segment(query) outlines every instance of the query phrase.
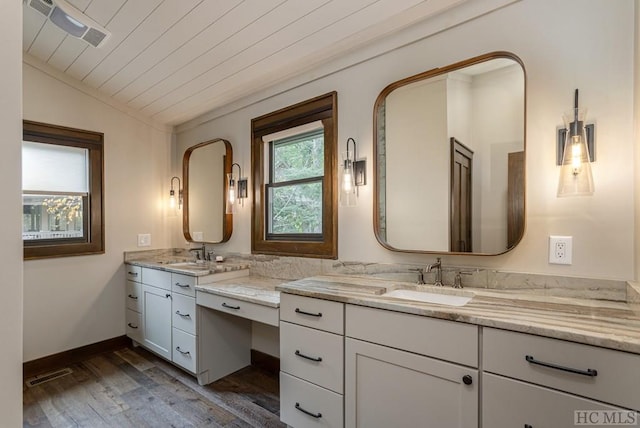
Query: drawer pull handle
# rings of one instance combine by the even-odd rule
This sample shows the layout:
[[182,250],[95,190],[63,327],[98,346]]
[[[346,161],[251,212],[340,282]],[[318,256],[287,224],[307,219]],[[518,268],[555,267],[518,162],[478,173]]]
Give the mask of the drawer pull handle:
[[190,352],[188,351],[182,351],[178,345],[175,349],[177,350],[175,351],[177,351],[183,355],[190,355]]
[[597,376],[597,370],[591,369],[582,370],[550,363],[537,360],[531,355],[526,355],[525,358],[527,362],[538,365],[550,368],[568,372],[572,373],[586,376],[593,377]]
[[312,313],[301,310],[298,308],[296,308],[295,311],[297,313],[310,316],[317,317],[322,317],[322,313],[320,312],[316,313]]
[[295,408],[300,411],[308,415],[318,419],[322,417],[322,414],[318,412],[319,413],[313,413],[307,410],[300,406],[300,404],[296,402],[295,404]]
[[135,326],[131,323],[126,324],[131,328],[134,329],[138,329],[138,326]]
[[295,350],[295,355],[303,358],[309,360],[316,362],[320,362],[322,361],[322,357],[311,357],[301,353],[299,350]]
[[222,306],[229,309],[239,310],[240,308],[240,306],[233,306],[229,305],[224,302],[223,301]]
[[182,314],[178,309],[175,313],[180,316],[184,318],[189,318],[190,316],[190,314]]
[[134,300],[138,300],[138,297],[136,296],[134,296],[130,294],[129,293],[128,297]]
[[137,272],[133,272],[129,271],[128,274],[132,276],[138,276],[138,273]]
[[177,282],[176,281],[175,285],[182,288],[189,288],[189,284],[181,284]]
[[166,294],[165,295],[166,298],[171,298],[171,294],[168,293]]

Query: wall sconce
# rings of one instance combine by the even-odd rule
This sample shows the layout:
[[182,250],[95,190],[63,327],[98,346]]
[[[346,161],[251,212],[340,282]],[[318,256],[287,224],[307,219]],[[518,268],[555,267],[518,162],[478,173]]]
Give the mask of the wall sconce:
[[[227,174],[228,191],[226,205],[226,214],[231,214],[235,212],[235,207],[239,199],[241,205],[244,205],[244,201],[248,196],[248,180],[246,177],[242,177],[241,166],[237,163],[232,163],[231,172]],[[233,167],[238,166],[238,179],[236,180],[233,175]]]
[[[357,160],[357,149],[355,140],[352,138],[347,138],[346,151],[342,153],[343,160],[341,174],[342,179],[340,196],[341,195],[340,201],[342,206],[352,206],[356,205],[357,191],[357,187],[360,186],[366,185],[366,160]],[[352,157],[349,150],[349,143],[351,142],[353,146]]]
[[176,200],[174,186],[174,180],[178,180],[178,201],[177,206],[179,211],[182,207],[183,201],[183,190],[181,186],[181,182],[179,177],[175,176],[171,178],[171,185],[169,197],[169,202],[171,210],[176,208]]
[[575,89],[574,108],[563,115],[566,128],[558,131],[558,145],[562,144],[562,149],[558,148],[557,164],[561,166],[557,197],[576,196],[585,196],[592,195],[594,191],[594,186],[590,162],[594,161],[594,124],[585,125],[586,109],[578,108],[578,89]]

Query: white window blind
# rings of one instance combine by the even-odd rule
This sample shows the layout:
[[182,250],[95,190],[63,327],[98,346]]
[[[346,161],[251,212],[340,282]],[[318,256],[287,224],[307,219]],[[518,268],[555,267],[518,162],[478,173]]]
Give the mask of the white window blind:
[[273,141],[281,140],[320,129],[324,128],[322,121],[316,121],[294,127],[270,134],[262,136],[263,142],[267,143]]
[[44,192],[48,193],[57,192],[68,194],[88,194],[88,149],[23,141],[22,146],[22,163],[23,193],[35,193]]

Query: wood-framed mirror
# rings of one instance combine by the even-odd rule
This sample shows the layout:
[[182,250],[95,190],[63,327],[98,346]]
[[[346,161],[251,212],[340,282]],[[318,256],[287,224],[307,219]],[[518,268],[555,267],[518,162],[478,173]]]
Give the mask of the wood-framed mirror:
[[498,255],[513,249],[523,236],[525,223],[525,189],[526,77],[522,60],[509,52],[494,52],[415,75],[388,85],[379,95],[374,106],[374,229],[377,239],[385,248],[395,251],[418,253]]
[[226,195],[228,191],[227,174],[231,172],[231,167],[233,162],[231,144],[226,140],[218,138],[197,144],[187,149],[183,156],[183,235],[187,241],[198,243],[219,243],[228,241],[231,237],[233,226],[233,215],[226,212]]

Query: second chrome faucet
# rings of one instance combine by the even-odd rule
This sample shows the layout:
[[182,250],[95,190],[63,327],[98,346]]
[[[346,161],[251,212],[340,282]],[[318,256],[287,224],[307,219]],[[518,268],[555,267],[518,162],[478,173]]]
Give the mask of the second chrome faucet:
[[443,286],[442,279],[442,267],[441,258],[438,257],[435,263],[434,263],[427,265],[427,272],[433,272],[431,271],[435,269],[435,276],[434,285],[437,286]]

